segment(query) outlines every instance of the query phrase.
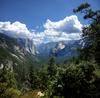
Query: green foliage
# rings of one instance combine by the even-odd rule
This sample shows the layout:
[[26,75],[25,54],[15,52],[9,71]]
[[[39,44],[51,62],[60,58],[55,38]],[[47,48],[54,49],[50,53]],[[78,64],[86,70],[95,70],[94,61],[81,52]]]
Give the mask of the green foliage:
[[32,66],[30,67],[29,76],[29,80],[28,78],[30,86],[32,90],[41,89],[42,90],[46,90],[47,84],[47,75],[46,71],[42,70],[38,70],[34,69],[34,66]]
[[33,90],[36,89],[36,85],[37,81],[36,78],[37,80],[37,76],[34,70],[33,66],[30,67],[29,78],[29,82],[31,86],[31,87]]
[[99,93],[100,87],[100,83],[96,84],[98,80],[99,83],[100,81],[100,80],[95,73],[96,69],[94,64],[92,64],[89,62],[82,62],[82,63],[75,65],[76,64],[71,64],[70,66],[66,68],[66,71],[62,74],[60,74],[57,81],[53,86],[54,89],[52,93],[52,95],[64,96],[64,98],[86,98],[90,97],[89,98],[94,96],[95,97],[99,97],[100,95],[98,95]]
[[84,46],[81,50],[81,58],[83,55],[83,59],[88,60],[92,59],[92,60],[94,59],[99,66],[100,62],[100,33],[99,35],[100,31],[100,10],[94,11],[91,9],[89,4],[88,3],[84,3],[80,5],[80,6],[73,10],[75,13],[78,12],[84,13],[84,19],[90,19],[91,21],[90,25],[83,28],[83,40]]
[[12,70],[7,66],[3,66],[5,67],[1,70],[0,77],[0,98],[14,98],[15,94],[16,96],[20,94],[20,93],[17,89],[16,80],[14,76],[13,70]]
[[[21,84],[21,88],[25,88],[24,87],[25,86],[32,90],[27,93],[26,94],[20,97],[22,98],[26,98],[36,96],[37,91],[36,90],[45,92],[45,96],[41,97],[44,98],[99,98],[100,96],[100,70],[98,66],[100,65],[100,33],[99,35],[100,29],[100,12],[99,10],[95,11],[93,11],[88,3],[83,3],[85,4],[82,4],[74,10],[75,13],[79,12],[84,13],[84,19],[90,19],[91,21],[90,25],[83,28],[82,34],[82,38],[84,45],[85,46],[78,50],[80,50],[80,56],[78,57],[74,57],[70,59],[65,61],[64,64],[57,65],[55,61],[55,58],[50,58],[47,65],[44,66],[44,68],[36,69],[34,66],[38,65],[33,60],[33,56],[30,56],[30,54],[25,55],[24,59],[21,61],[11,56],[10,52],[14,54],[14,50],[10,48],[0,48],[0,62],[4,64],[6,64],[6,60],[10,60],[17,63],[17,66],[11,65],[14,66],[14,71],[7,66],[5,65],[3,69],[1,70],[0,75],[0,98],[19,98],[21,92],[17,89],[17,85],[16,80],[17,78],[17,80],[19,85]],[[8,41],[7,45],[11,47],[15,44],[17,45],[16,40],[7,38]],[[5,35],[0,36],[1,43],[5,42],[3,41],[5,40],[1,38]],[[16,76],[16,79],[15,79],[15,73],[17,73]],[[16,51],[15,53],[17,55],[18,55]],[[26,84],[24,86],[22,84]]]
[[48,66],[47,70],[48,74],[48,78],[52,80],[55,76],[57,72],[56,67],[55,59],[54,58],[50,58],[49,63],[48,61]]
[[74,13],[78,12],[83,11],[83,10],[88,8],[89,7],[91,6],[87,3],[82,3],[80,6],[73,10],[73,12],[76,12]]
[[10,87],[16,88],[16,79],[15,79],[13,71],[8,67],[6,65],[3,69],[3,70],[0,76],[2,76],[0,78],[0,82],[4,82],[7,83],[7,86]]
[[21,92],[18,90],[13,88],[9,88],[5,90],[4,96],[7,96],[7,98],[18,98],[20,96]]
[[19,43],[19,39],[13,38],[2,33],[0,33],[0,64],[6,65],[7,63],[7,61],[11,61],[12,62],[11,65],[13,68],[15,75],[15,77],[18,83],[18,87],[21,89],[23,86],[25,80],[26,82],[26,78],[29,70],[29,66],[33,65],[38,66],[38,64],[36,60],[33,55],[32,56],[29,52],[28,54],[24,49],[24,46],[21,45],[21,43]]

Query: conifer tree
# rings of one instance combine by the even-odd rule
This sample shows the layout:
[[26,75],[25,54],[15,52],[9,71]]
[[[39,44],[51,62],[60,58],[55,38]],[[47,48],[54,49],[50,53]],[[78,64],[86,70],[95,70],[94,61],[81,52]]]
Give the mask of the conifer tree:
[[84,19],[88,19],[90,21],[90,25],[83,27],[82,35],[83,35],[82,37],[84,45],[84,46],[81,53],[82,53],[82,54],[84,58],[89,60],[90,59],[95,59],[96,62],[99,66],[100,62],[100,10],[93,11],[91,8],[91,7],[88,3],[84,3],[80,5],[80,6],[73,10],[75,13],[80,12],[84,14]]
[[[11,70],[11,67],[10,69],[7,65],[5,66],[4,67],[1,71],[0,76],[0,98],[12,98],[10,97],[14,95],[12,94],[16,94],[14,93],[17,92],[17,88],[16,79],[15,79],[13,70]],[[16,91],[15,92],[15,90],[16,90]]]
[[52,80],[56,74],[57,70],[56,69],[56,65],[55,58],[53,57],[51,58],[50,59],[48,63],[48,69],[47,67],[48,77]]

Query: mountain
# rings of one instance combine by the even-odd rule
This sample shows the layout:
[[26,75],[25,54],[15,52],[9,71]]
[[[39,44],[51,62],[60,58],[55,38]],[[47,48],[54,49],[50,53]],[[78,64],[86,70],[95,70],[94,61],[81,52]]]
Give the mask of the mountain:
[[8,36],[4,34],[0,33],[0,49],[8,51],[11,56],[12,54],[13,58],[15,54],[16,59],[18,55],[18,58],[21,58],[22,56],[22,58],[27,55],[29,54],[33,56],[36,54],[35,51],[35,47],[32,40],[28,39],[14,38]]
[[80,40],[70,40],[68,41],[63,41],[55,42],[51,42],[44,44],[44,43],[37,47],[38,54],[38,58],[44,60],[44,61],[50,57],[55,56],[53,57],[57,57],[55,58],[59,60],[60,58],[60,60],[63,59],[61,60],[65,59],[70,58],[74,56],[77,56],[78,55],[77,48],[81,47],[80,42]]
[[69,58],[77,55],[77,48],[81,47],[80,46],[80,40],[73,40],[71,41],[66,41],[58,42],[55,47],[51,49],[50,53],[52,56],[59,57],[64,57]]
[[53,56],[57,58],[58,60],[59,58],[62,59],[69,58],[75,56],[77,56],[78,55],[77,48],[81,47],[80,42],[80,40],[70,40],[55,42],[43,43],[37,46],[38,45],[34,45],[34,44],[33,40],[32,40],[28,38],[13,38],[4,34],[0,33],[0,49],[2,49],[2,51],[6,51],[4,53],[5,55],[7,51],[11,57],[15,58],[20,61],[22,61],[26,59],[29,59],[30,58],[32,63],[34,60],[35,62],[40,61],[44,60],[42,61],[44,61],[48,59],[49,57]]
[[35,67],[39,66],[38,63],[36,56],[35,58],[36,52],[35,47],[33,43],[34,42],[28,39],[13,38],[4,34],[0,33],[0,70],[4,68],[6,66],[10,67],[13,71],[14,70],[15,75],[18,80],[18,81],[21,85],[23,80],[24,81],[25,76],[26,77],[29,70],[30,66],[35,66]]
[[25,50],[26,51],[31,54],[34,55],[36,54],[36,49],[34,44],[32,40],[27,38],[21,39],[23,38],[17,38],[17,42],[21,45],[19,46],[22,46]]
[[61,63],[62,62],[67,59],[71,57],[76,56],[78,55],[77,48],[81,47],[80,42],[80,40],[76,40],[64,41],[55,42],[43,43],[37,46],[36,44],[35,46],[33,40],[26,38],[17,38],[11,37],[2,33],[0,33],[0,70],[2,69],[6,66],[10,67],[13,71],[14,70],[15,75],[18,80],[19,84],[22,85],[22,84],[27,76],[28,76],[28,74],[30,66],[35,66],[33,67],[38,68],[42,65],[48,62],[48,59],[53,56],[54,57],[56,57],[56,60]]

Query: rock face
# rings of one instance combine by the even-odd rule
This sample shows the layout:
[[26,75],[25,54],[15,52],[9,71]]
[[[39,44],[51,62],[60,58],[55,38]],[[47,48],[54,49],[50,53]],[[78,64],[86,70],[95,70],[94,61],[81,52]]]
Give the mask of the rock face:
[[64,41],[57,42],[43,43],[37,46],[35,45],[34,44],[33,40],[26,38],[25,39],[19,38],[13,38],[4,34],[0,33],[0,70],[1,70],[6,66],[7,66],[16,73],[16,78],[20,84],[21,85],[26,81],[24,81],[28,74],[30,66],[34,66],[34,68],[39,67],[44,64],[48,62],[49,57],[54,56],[56,57],[59,62],[61,62],[65,59],[63,58],[68,58],[74,56],[76,56],[78,54],[76,50],[77,50],[78,47],[80,47],[80,40]]
[[54,56],[58,58],[61,57],[67,57],[67,58],[77,55],[77,48],[81,47],[80,42],[80,40],[74,40],[70,41],[67,41],[53,42],[45,44],[40,45],[37,49],[38,49],[39,55],[42,55],[46,57]]
[[24,50],[33,55],[37,54],[36,53],[35,45],[34,45],[32,40],[28,39],[29,38],[23,39],[19,38],[18,40],[17,38],[17,42],[24,48]]
[[[55,48],[51,50],[51,54],[57,57],[61,57],[59,56],[64,57],[68,57],[66,58],[70,57],[75,56],[78,54],[77,49],[78,48],[80,47],[80,43],[79,42],[81,41],[78,40],[76,41],[62,42],[58,43],[56,47]],[[56,51],[53,51],[54,50]]]
[[28,53],[32,55],[35,55],[36,51],[35,53],[35,47],[32,40],[28,39],[14,38],[8,36],[4,34],[0,33],[0,48],[7,49],[9,49],[11,53],[13,52],[17,53],[16,52],[24,55]]
[[27,76],[30,65],[31,66],[37,67],[37,64],[39,67],[35,54],[36,56],[35,47],[32,40],[27,39],[13,38],[1,33],[0,34],[0,72],[5,66],[8,67],[16,73],[16,78],[20,84],[20,87],[24,81],[24,78]]
[[24,59],[28,56],[32,58],[30,59],[33,60],[38,59],[36,60],[42,59],[44,58],[45,60],[50,57],[53,56],[55,56],[57,58],[68,58],[74,56],[76,56],[78,54],[76,50],[77,50],[77,48],[81,47],[80,42],[80,40],[76,40],[64,41],[55,42],[43,43],[37,46],[35,45],[34,44],[33,40],[26,38],[13,38],[1,33],[0,34],[0,49],[3,49],[3,51],[7,51],[4,54],[7,52],[10,53],[8,54],[20,61]]

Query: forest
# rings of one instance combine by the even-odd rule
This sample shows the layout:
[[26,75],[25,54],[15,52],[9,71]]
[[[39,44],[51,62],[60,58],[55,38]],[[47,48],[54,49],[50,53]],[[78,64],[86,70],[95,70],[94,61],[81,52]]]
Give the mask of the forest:
[[84,19],[84,21],[88,20],[90,24],[86,26],[83,27],[82,32],[82,42],[83,46],[82,47],[77,49],[77,50],[79,53],[79,55],[75,57],[70,58],[66,60],[62,63],[57,63],[55,59],[55,57],[50,57],[50,58],[46,64],[44,64],[39,68],[35,68],[32,64],[34,65],[36,63],[33,63],[30,65],[28,65],[29,69],[28,69],[27,74],[24,69],[19,72],[20,76],[17,76],[16,71],[16,70],[10,68],[6,65],[1,71],[0,69],[0,98],[99,98],[100,96],[100,10],[93,11],[91,8],[90,4],[86,3],[84,3],[73,9],[73,12],[76,14],[82,14]]

